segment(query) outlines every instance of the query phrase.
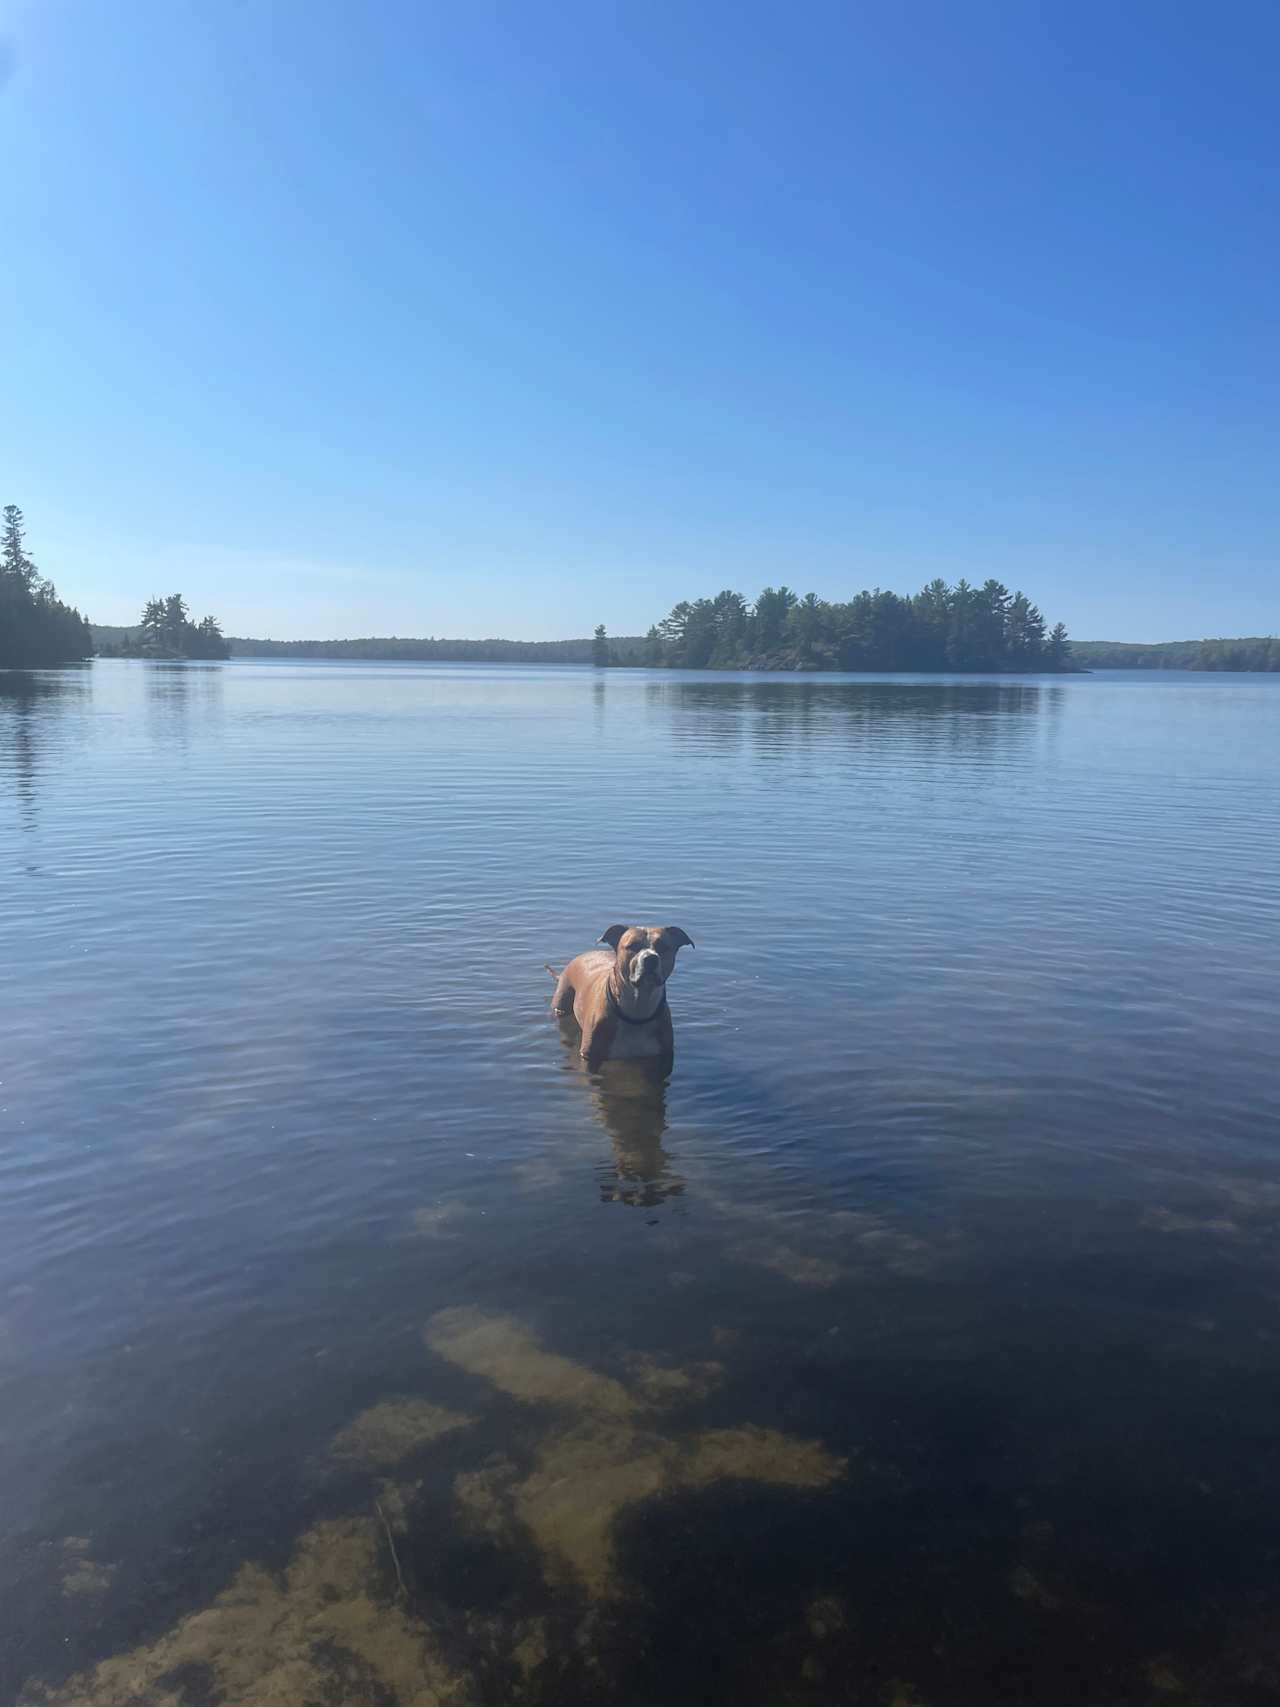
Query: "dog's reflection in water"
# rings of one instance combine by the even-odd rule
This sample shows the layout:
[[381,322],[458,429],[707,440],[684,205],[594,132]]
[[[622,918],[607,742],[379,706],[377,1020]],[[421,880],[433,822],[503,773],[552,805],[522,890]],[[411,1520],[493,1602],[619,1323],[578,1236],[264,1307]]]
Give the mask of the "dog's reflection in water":
[[600,1170],[601,1201],[651,1208],[684,1192],[684,1181],[670,1172],[670,1158],[660,1142],[667,1129],[666,1077],[659,1062],[642,1059],[607,1061],[600,1072],[589,1074],[579,1053],[580,1032],[571,1017],[560,1022],[566,1069],[578,1076],[587,1088],[596,1117],[612,1143],[613,1163]]

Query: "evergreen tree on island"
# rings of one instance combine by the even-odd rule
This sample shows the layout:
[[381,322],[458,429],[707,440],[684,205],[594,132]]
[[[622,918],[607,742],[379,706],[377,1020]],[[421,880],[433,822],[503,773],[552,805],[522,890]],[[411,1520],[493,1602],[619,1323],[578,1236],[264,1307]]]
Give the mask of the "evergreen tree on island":
[[184,598],[179,592],[166,597],[148,600],[141,616],[138,636],[127,640],[120,646],[120,655],[125,656],[176,659],[226,659],[232,655],[216,618],[207,615],[198,624],[191,621]]

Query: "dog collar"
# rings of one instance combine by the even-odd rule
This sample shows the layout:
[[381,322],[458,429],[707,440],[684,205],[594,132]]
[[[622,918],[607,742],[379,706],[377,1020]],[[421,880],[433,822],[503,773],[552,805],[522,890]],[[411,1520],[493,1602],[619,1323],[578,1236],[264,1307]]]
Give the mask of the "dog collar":
[[611,988],[607,992],[610,1006],[614,1015],[625,1024],[640,1025],[650,1023],[659,1016],[667,1004],[666,992],[664,987],[662,999],[651,1015],[639,1018],[625,1014],[618,1003]]

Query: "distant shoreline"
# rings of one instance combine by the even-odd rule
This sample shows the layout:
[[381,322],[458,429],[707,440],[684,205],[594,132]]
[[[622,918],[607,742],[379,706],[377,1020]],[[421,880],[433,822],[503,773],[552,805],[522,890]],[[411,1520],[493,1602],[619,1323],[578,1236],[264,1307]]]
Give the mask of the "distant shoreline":
[[[593,664],[591,637],[553,641],[459,640],[428,638],[372,637],[343,640],[284,641],[227,636],[234,658],[344,659],[353,661],[502,664]],[[1063,672],[1043,669],[990,671],[942,670],[874,670],[868,673],[936,675],[997,674],[1016,676],[1087,672],[1096,669],[1193,669],[1252,673],[1280,671],[1280,643],[1261,636],[1157,643],[1072,642],[1073,668]],[[644,665],[645,636],[609,637],[614,661],[607,668],[624,668]],[[748,661],[725,668],[756,673],[839,674],[848,672],[781,661]],[[132,628],[92,625],[96,646],[115,646],[135,632]]]
[[477,669],[560,668],[578,669],[604,676],[646,672],[653,675],[743,675],[811,677],[848,676],[886,677],[993,678],[1021,679],[1095,674],[1093,668],[1078,665],[1057,670],[1044,666],[1022,669],[905,668],[896,670],[880,668],[842,669],[832,666],[793,667],[740,664],[721,666],[650,665],[642,662],[597,667],[583,660],[441,658],[403,657],[353,657],[263,654],[245,651],[223,660],[190,659],[178,654],[131,655],[105,654],[103,662],[208,664],[274,662],[376,664],[448,664]]

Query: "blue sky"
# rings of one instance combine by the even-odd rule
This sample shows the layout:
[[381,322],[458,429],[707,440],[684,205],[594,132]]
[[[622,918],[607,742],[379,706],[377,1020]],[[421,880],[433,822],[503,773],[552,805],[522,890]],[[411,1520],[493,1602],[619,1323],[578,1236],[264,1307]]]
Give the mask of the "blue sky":
[[1079,637],[1166,638],[1280,629],[1280,100],[1280,6],[1063,0],[901,0],[825,5],[374,0],[20,0],[0,7],[0,297],[6,400],[0,411],[0,500],[23,505],[37,561],[97,621],[132,621],[145,597],[177,588],[233,632],[297,637],[379,633],[540,636],[642,631],[678,598],[781,581],[834,598],[871,583],[908,591],[937,574],[1020,584]]

